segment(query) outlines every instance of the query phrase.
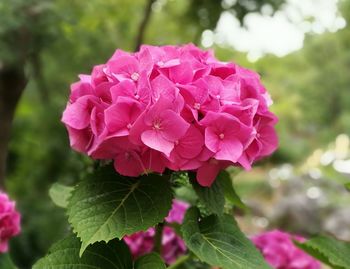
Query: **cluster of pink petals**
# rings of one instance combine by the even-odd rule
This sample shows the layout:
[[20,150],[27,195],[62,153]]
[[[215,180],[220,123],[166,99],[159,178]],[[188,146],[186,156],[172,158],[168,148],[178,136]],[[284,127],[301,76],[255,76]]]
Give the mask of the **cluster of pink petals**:
[[6,193],[0,191],[0,253],[4,253],[8,251],[8,243],[9,239],[15,236],[20,233],[20,214],[16,210],[14,201],[11,201]]
[[210,51],[203,51],[190,44],[183,46],[142,46],[139,52],[129,53],[119,50],[104,64],[95,66],[91,75],[80,75],[80,81],[72,84],[69,102],[61,118],[68,130],[71,147],[80,152],[86,153],[94,159],[113,159],[115,168],[122,175],[134,177],[151,171],[161,173],[167,168],[176,171],[180,170],[197,171],[197,181],[204,186],[210,186],[220,170],[230,165],[241,166],[249,170],[254,161],[270,154],[276,149],[278,142],[274,126],[277,121],[276,116],[269,111],[268,107],[272,102],[257,73],[243,68],[233,63],[219,62]]
[[255,245],[261,252],[266,260],[273,268],[278,269],[317,269],[321,268],[320,263],[312,257],[295,246],[292,240],[295,240],[301,242],[305,241],[305,239],[299,236],[292,235],[278,230],[273,230],[275,231],[270,231],[254,237],[253,236],[252,240]]
[[[175,262],[177,258],[185,253],[187,249],[183,240],[178,236],[173,228],[166,225],[163,230],[162,239],[162,256],[167,264],[171,264]],[[135,259],[139,257],[148,253],[152,252],[154,245],[155,230],[153,227],[144,232],[143,231],[135,233],[129,236],[125,236],[124,240],[129,247],[134,258]],[[183,220],[186,211],[189,206],[187,203],[177,200],[173,200],[172,208],[167,218],[165,219],[167,223],[176,223],[181,224]]]

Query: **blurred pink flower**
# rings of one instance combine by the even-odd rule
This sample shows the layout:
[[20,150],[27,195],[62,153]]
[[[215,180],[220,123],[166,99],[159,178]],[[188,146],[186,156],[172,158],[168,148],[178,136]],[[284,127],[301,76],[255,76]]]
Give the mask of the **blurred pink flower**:
[[278,230],[273,230],[253,237],[252,240],[255,245],[261,252],[266,260],[273,268],[278,269],[317,269],[321,268],[320,263],[312,257],[298,248],[294,245],[292,240],[296,240],[302,242],[306,240],[302,237],[298,236],[289,234]]
[[20,233],[20,215],[17,211],[15,207],[15,202],[10,200],[6,193],[0,191],[0,253],[4,253],[8,251],[8,241],[13,237]]
[[[185,253],[187,249],[185,245],[183,240],[178,236],[173,228],[168,226],[166,225],[163,230],[162,239],[162,256],[166,263],[169,264],[173,263],[177,258]],[[135,233],[129,236],[125,236],[124,240],[129,247],[134,258],[135,259],[152,251],[154,247],[154,242],[155,230],[153,227],[144,232],[143,231]],[[177,200],[173,200],[173,204],[168,216],[165,219],[167,223],[176,223],[181,224],[183,220],[185,213],[189,206],[190,205],[185,202]]]

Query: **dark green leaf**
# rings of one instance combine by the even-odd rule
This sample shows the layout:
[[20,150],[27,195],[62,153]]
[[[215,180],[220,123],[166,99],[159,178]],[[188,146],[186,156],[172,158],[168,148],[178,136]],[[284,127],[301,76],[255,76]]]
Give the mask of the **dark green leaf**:
[[0,254],[0,268],[3,269],[17,269],[17,268],[13,263],[11,259],[9,254],[7,253],[3,254]]
[[218,266],[227,269],[265,269],[270,268],[265,262],[259,251],[255,248],[251,242],[240,230],[232,216],[225,214],[221,217],[214,215],[201,219],[199,213],[198,209],[193,207],[187,211],[182,228],[183,237],[188,248],[201,260],[208,263],[213,266]]
[[330,266],[336,269],[350,269],[350,243],[341,241],[330,237],[324,236],[319,236],[302,243],[298,242],[294,242],[297,246],[317,259]]
[[125,235],[147,229],[162,221],[167,215],[171,207],[172,201],[172,192],[170,184],[166,177],[155,175],[144,176],[140,178],[135,178],[123,177],[117,174],[111,166],[101,168],[93,174],[88,176],[80,182],[73,192],[69,200],[68,211],[69,221],[82,241],[81,254],[85,250],[88,245],[100,241],[108,241],[115,238],[121,238]]
[[148,254],[139,258],[135,263],[134,269],[165,269],[166,267],[161,257],[156,253],[151,253],[149,254]]
[[242,201],[236,192],[234,188],[232,180],[230,175],[227,171],[223,170],[219,175],[216,181],[220,184],[224,192],[224,194],[227,200],[231,202],[234,205],[243,209],[246,209],[246,206]]
[[345,186],[347,189],[348,190],[350,191],[350,183],[346,183]]
[[55,204],[60,207],[65,208],[68,206],[68,200],[71,195],[71,193],[74,188],[72,187],[66,186],[59,183],[54,183],[51,187],[49,191],[49,195],[52,200],[54,203]]
[[75,269],[90,269],[94,268],[99,269],[132,269],[132,259],[128,248],[123,241],[113,240],[108,243],[103,242],[99,242],[89,246],[81,257],[79,257],[79,252],[81,245],[80,240],[73,235],[56,243],[50,250],[48,255],[41,259],[34,265],[33,269],[60,269],[64,268]]
[[198,184],[197,181],[192,178],[191,182],[196,193],[200,201],[205,207],[210,214],[223,214],[225,202],[224,192],[217,180],[215,180],[213,184],[209,187],[204,187]]

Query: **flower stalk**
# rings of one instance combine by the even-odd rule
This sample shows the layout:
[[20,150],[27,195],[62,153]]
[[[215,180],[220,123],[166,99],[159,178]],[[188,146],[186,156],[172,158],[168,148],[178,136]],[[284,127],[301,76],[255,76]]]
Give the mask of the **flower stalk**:
[[154,251],[161,255],[162,251],[162,238],[164,227],[164,223],[159,223],[156,227],[156,231],[154,241]]

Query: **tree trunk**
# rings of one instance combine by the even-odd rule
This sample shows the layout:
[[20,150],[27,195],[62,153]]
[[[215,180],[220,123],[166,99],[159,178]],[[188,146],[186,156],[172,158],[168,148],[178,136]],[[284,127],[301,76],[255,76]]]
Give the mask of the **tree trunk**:
[[151,18],[152,10],[152,6],[155,1],[156,0],[148,0],[145,7],[143,17],[140,23],[138,31],[135,42],[135,47],[134,51],[138,51],[144,40],[144,35],[148,24]]
[[5,188],[4,184],[6,172],[6,165],[8,145],[10,138],[12,124],[15,111],[18,102],[25,87],[27,82],[24,71],[23,66],[12,66],[10,67],[3,67],[0,71],[0,188]]

